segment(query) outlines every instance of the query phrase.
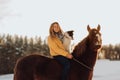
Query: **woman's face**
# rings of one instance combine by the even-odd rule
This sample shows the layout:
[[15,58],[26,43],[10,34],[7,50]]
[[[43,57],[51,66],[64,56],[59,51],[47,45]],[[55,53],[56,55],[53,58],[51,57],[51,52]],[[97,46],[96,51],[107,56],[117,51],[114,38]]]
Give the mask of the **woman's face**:
[[54,24],[53,27],[54,32],[56,32],[56,33],[60,31],[60,29],[58,25],[59,24]]

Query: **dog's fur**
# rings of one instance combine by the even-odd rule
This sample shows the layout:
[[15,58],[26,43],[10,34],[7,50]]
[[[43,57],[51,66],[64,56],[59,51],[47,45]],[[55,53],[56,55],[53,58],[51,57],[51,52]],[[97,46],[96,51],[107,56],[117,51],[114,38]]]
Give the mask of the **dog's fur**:
[[63,40],[63,44],[66,50],[70,53],[71,52],[70,49],[71,40],[73,40],[73,32],[75,31],[72,30],[70,31],[66,31],[64,34]]

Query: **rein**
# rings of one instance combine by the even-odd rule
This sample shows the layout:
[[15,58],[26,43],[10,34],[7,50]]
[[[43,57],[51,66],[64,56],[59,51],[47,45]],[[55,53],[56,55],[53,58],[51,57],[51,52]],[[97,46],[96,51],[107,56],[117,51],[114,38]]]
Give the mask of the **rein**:
[[73,60],[80,64],[86,68],[92,71],[93,71],[93,68],[90,67],[79,61],[77,59],[73,58]]

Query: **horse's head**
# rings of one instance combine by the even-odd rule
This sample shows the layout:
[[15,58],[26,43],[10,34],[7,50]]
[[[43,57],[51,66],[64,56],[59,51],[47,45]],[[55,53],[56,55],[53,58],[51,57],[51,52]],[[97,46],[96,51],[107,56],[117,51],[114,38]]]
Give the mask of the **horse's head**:
[[92,30],[88,24],[87,29],[89,33],[88,38],[89,42],[89,46],[92,50],[97,51],[100,47],[101,49],[102,42],[100,30],[100,25],[97,26],[97,28],[92,28]]
[[102,44],[102,40],[100,30],[100,26],[99,24],[97,28],[90,28],[89,24],[87,27],[87,29],[89,33],[87,37],[86,37],[80,42],[76,45],[72,53],[74,56],[78,57],[83,54],[85,53],[89,53],[90,51],[89,50],[97,52],[95,51],[99,51],[97,50],[100,49]]

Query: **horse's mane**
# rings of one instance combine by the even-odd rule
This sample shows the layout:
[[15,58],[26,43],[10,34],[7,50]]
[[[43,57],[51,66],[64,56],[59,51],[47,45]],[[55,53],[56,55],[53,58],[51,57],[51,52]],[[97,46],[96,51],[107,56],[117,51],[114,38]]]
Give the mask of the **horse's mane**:
[[88,36],[86,37],[76,45],[72,53],[75,54],[76,54],[76,56],[83,54],[86,49],[88,38]]

